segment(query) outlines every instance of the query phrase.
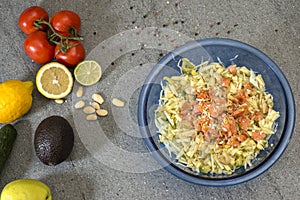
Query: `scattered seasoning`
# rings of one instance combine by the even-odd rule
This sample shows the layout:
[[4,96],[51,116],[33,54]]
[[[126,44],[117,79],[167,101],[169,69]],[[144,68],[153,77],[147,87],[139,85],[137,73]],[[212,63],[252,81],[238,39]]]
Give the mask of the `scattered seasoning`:
[[230,30],[229,31],[228,29],[227,34],[230,34]]
[[130,55],[134,56],[136,54],[133,53]]
[[278,32],[278,29],[275,29],[275,32]]
[[148,14],[146,14],[142,16],[144,17],[142,18],[147,18],[148,16]]
[[159,15],[160,13],[160,11],[155,11],[155,15]]
[[93,31],[93,35],[96,35],[98,33],[94,32]]
[[182,20],[181,23],[184,24],[186,22]]
[[177,8],[179,6],[179,2],[176,2],[175,5]]
[[166,4],[169,4],[171,2],[167,1],[166,0]]
[[178,21],[174,21],[173,24],[178,24]]
[[130,6],[130,10],[134,9],[133,8],[133,6]]
[[162,44],[160,43],[158,43],[158,46],[162,46]]
[[170,40],[170,42],[172,43],[176,40],[174,39]]
[[239,24],[234,24],[234,27],[237,27],[238,25]]
[[114,63],[114,62],[112,62],[111,64],[113,67]]
[[215,24],[219,25],[221,24],[221,23],[220,21]]
[[160,53],[159,56],[162,57],[163,55],[163,53]]
[[218,36],[219,34],[219,32],[216,32],[215,35]]
[[132,24],[135,24],[135,21],[132,21]]
[[144,50],[147,46],[147,44],[140,44],[141,48],[141,50]]
[[161,26],[166,27],[168,26],[168,24],[164,24]]
[[120,52],[124,51],[122,50],[124,49],[120,49]]
[[214,24],[212,21],[209,25],[211,29],[214,25]]
[[194,33],[195,36],[198,36],[198,33]]

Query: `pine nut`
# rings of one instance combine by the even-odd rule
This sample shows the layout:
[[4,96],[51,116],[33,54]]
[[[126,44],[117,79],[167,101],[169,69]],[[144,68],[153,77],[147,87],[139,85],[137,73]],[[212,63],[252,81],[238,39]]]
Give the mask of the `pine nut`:
[[92,95],[92,99],[100,104],[103,104],[104,100],[102,96],[99,94],[96,93]]
[[108,115],[108,111],[104,109],[100,109],[95,112],[100,116],[107,116]]
[[84,101],[80,100],[82,101],[78,101],[75,105],[75,108],[78,109],[82,108],[82,106],[83,108],[85,104]]
[[112,100],[112,104],[118,107],[124,107],[125,104],[126,103],[116,98],[113,98]]
[[82,97],[83,95],[83,87],[81,86],[79,86],[77,91],[76,94],[77,97]]
[[90,114],[95,113],[95,109],[91,106],[86,106],[83,110],[84,113],[86,114]]
[[91,114],[86,116],[86,120],[90,121],[94,121],[97,120],[97,115],[95,114]]
[[94,109],[99,110],[100,108],[100,107],[99,103],[95,102],[92,102],[91,105]]
[[55,99],[55,102],[58,104],[63,104],[64,102],[64,100],[62,99]]

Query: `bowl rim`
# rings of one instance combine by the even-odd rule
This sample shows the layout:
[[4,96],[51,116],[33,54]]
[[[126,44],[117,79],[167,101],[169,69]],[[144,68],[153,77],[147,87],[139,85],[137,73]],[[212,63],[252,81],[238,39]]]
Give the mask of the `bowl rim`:
[[[293,132],[295,121],[295,103],[293,94],[291,88],[287,79],[277,64],[268,56],[263,52],[252,46],[243,42],[237,40],[221,38],[210,38],[204,39],[197,40],[187,43],[168,53],[156,64],[146,78],[141,90],[138,103],[138,122],[141,134],[145,144],[155,160],[165,169],[172,174],[188,182],[200,185],[207,186],[220,187],[236,185],[253,179],[265,172],[279,159],[287,147],[291,139]],[[147,98],[152,86],[151,85],[151,81],[169,61],[169,57],[180,52],[185,51],[186,48],[193,44],[200,45],[205,49],[206,46],[217,45],[223,45],[237,47],[241,48],[255,55],[271,68],[271,70],[275,73],[281,84],[285,92],[285,96],[287,104],[287,118],[285,126],[285,131],[277,146],[272,153],[262,164],[240,176],[221,179],[207,179],[195,176],[187,173],[174,166],[162,154],[153,143],[153,139],[147,126]]]

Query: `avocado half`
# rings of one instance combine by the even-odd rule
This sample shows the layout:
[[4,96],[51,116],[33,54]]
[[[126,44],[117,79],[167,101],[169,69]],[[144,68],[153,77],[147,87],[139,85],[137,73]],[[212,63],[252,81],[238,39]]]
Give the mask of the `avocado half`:
[[71,126],[67,120],[60,116],[52,116],[43,120],[38,126],[35,132],[34,141],[34,146],[37,157],[46,165],[54,166],[66,160],[70,154],[73,148],[74,144],[74,135],[73,130]]

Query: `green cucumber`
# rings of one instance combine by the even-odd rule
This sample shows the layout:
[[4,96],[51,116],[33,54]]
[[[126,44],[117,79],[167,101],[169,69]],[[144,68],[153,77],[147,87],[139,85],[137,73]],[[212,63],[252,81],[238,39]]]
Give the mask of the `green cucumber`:
[[5,163],[9,156],[13,147],[13,145],[16,139],[17,133],[16,129],[10,124],[7,124],[0,129],[0,173],[5,164]]

